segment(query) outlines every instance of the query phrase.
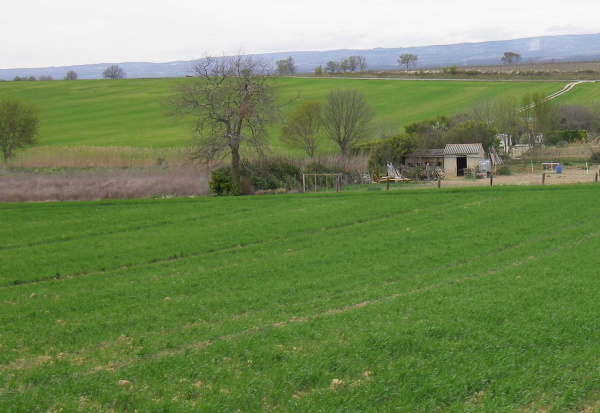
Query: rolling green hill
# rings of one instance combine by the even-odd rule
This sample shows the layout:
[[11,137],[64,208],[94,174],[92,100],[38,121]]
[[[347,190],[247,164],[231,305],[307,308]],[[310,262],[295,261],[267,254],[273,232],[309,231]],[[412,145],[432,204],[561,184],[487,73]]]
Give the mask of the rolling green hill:
[[[125,79],[121,80],[93,80],[34,82],[0,82],[0,96],[16,96],[39,105],[41,111],[40,134],[40,145],[62,145],[157,147],[185,146],[190,144],[189,122],[178,122],[164,115],[168,108],[163,103],[178,79]],[[330,89],[354,88],[364,94],[367,101],[375,111],[375,123],[392,121],[402,125],[443,114],[449,115],[469,108],[472,103],[505,94],[519,96],[534,91],[549,94],[560,90],[565,83],[557,82],[516,82],[424,81],[341,79],[308,79],[282,78],[280,82],[280,93],[282,100],[301,95],[295,104],[303,100],[322,99]],[[573,99],[588,102],[599,92],[600,84],[588,84],[576,87]],[[274,128],[271,141],[273,146],[278,147],[278,128]],[[571,97],[565,96],[560,99],[568,102]]]
[[250,197],[23,204],[0,204],[0,410],[4,412],[61,411],[214,412],[218,411],[329,412],[341,411],[472,412],[593,412],[599,409],[600,289],[596,270],[600,265],[600,207],[598,201],[598,184],[548,187],[495,187]]

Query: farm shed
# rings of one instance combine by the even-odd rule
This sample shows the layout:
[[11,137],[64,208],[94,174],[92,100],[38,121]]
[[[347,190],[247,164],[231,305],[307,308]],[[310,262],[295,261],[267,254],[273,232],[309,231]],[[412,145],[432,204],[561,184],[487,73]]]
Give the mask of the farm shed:
[[444,171],[447,176],[451,177],[464,176],[464,169],[478,168],[479,161],[485,158],[485,153],[481,143],[475,143],[473,144],[447,144],[444,150]]
[[416,150],[407,155],[405,159],[405,162],[408,167],[424,166],[428,164],[433,167],[438,167],[443,168],[444,162],[444,149],[429,149],[427,150]]

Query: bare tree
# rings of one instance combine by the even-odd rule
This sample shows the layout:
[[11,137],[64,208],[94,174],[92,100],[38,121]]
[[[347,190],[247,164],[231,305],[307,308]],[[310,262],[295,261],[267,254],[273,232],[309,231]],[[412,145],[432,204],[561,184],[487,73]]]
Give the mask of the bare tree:
[[76,80],[78,77],[77,73],[75,71],[71,70],[67,72],[64,78],[64,80]]
[[260,152],[266,144],[267,128],[277,120],[276,87],[276,79],[269,73],[269,65],[263,60],[249,55],[237,55],[227,57],[215,58],[209,56],[196,61],[193,69],[196,76],[192,79],[187,79],[179,84],[171,102],[175,115],[194,117],[195,149],[191,159],[200,160],[211,160],[217,157],[231,156],[231,171],[232,179],[239,183],[240,157],[240,149],[246,145]]
[[399,57],[398,62],[401,66],[405,66],[407,73],[411,66],[415,66],[417,61],[418,61],[418,56],[413,54],[411,54],[405,53],[407,54],[403,54]]
[[342,155],[346,156],[351,146],[367,137],[369,123],[373,117],[373,112],[364,99],[362,95],[355,90],[333,90],[327,94],[325,103],[323,109],[323,126],[328,137],[338,144]]
[[125,72],[120,66],[116,65],[113,65],[109,66],[104,70],[102,74],[103,78],[108,79],[121,79],[126,77],[126,73]]
[[364,56],[360,55],[356,56],[355,55],[358,68],[361,72],[364,72],[366,70],[367,66],[366,59]]
[[559,128],[562,130],[586,130],[591,135],[596,136],[600,131],[600,113],[588,107],[564,104],[558,107]]
[[501,140],[503,141],[505,154],[508,154],[509,146],[516,144],[519,131],[519,127],[518,104],[516,99],[510,96],[502,96],[493,100],[492,105],[493,123],[500,136]]
[[50,75],[41,75],[40,77],[39,75],[39,80],[42,81],[49,81],[53,80],[53,77]]
[[538,143],[543,143],[543,136],[555,128],[553,123],[557,120],[556,112],[556,108],[553,102],[544,95],[538,92],[534,92],[524,95],[522,103],[522,107],[519,111],[522,124],[528,136],[529,143],[532,145]]
[[480,101],[473,103],[468,114],[472,119],[478,122],[492,123],[494,117],[493,108],[493,100],[486,100],[484,101]]
[[285,143],[292,147],[302,149],[312,158],[314,157],[321,137],[320,132],[322,121],[321,117],[322,107],[321,103],[317,101],[307,101],[299,105],[290,115],[282,129],[281,140]]
[[38,110],[34,105],[26,103],[16,98],[9,98],[7,97],[0,100],[0,148],[3,154],[3,166],[7,167],[8,159],[14,155],[15,151],[30,146],[37,144],[35,137],[38,129]]
[[364,56],[358,55],[351,55],[347,60],[347,64],[348,68],[351,72],[355,72],[356,70],[363,71],[366,69],[366,60]]
[[358,65],[357,56],[353,56],[350,56],[347,60],[348,69],[352,72],[356,71],[358,67]]

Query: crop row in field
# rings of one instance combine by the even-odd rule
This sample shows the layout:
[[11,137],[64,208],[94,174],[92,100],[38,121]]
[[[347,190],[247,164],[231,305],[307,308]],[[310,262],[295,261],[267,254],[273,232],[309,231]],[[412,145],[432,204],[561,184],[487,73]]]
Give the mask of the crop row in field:
[[[41,111],[40,134],[40,145],[60,145],[156,147],[186,146],[190,144],[190,122],[178,122],[166,116],[168,109],[164,104],[176,82],[193,80],[169,79],[125,79],[121,80],[93,80],[38,82],[0,82],[0,96],[16,96],[39,105]],[[384,79],[309,79],[280,78],[280,99],[285,100],[300,95],[293,105],[305,100],[322,100],[329,90],[336,89],[353,88],[362,93],[375,112],[375,123],[395,122],[400,129],[403,125],[440,115],[450,115],[469,108],[473,103],[506,94],[521,96],[529,92],[539,92],[548,95],[559,90],[564,86],[564,82],[461,82],[439,81],[408,81]],[[583,103],[597,93],[599,85],[591,84],[576,87],[586,91],[580,92],[579,98]],[[275,127],[270,140],[272,146],[279,148],[278,131]]]
[[180,199],[50,204],[0,204],[0,325],[0,411],[349,411],[575,411],[598,407],[600,334],[597,268],[600,263],[598,186],[582,185],[565,187],[489,188],[295,195],[265,197]]
[[480,65],[461,67],[461,70],[475,70],[484,73],[510,73],[514,74],[533,73],[563,73],[565,74],[580,73],[600,74],[600,61],[574,61],[572,62],[549,62],[527,63],[492,65]]

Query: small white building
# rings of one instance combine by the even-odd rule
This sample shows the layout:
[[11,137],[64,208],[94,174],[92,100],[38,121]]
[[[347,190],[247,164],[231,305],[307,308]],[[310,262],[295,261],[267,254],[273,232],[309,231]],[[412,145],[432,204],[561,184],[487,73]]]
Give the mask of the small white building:
[[474,169],[478,167],[480,161],[485,158],[485,152],[481,143],[474,143],[472,144],[446,144],[444,151],[444,171],[447,177],[455,177],[464,176],[464,169]]

